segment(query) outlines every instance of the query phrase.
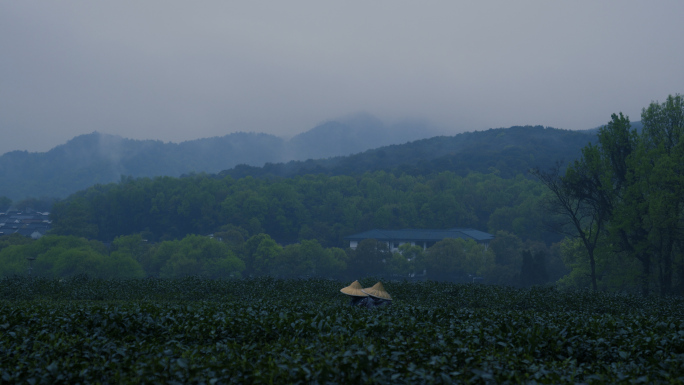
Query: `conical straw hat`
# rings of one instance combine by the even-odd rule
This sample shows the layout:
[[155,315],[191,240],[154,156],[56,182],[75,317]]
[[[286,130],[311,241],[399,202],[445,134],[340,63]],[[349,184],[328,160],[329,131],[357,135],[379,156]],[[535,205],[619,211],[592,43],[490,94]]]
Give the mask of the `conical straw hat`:
[[348,286],[339,290],[343,293],[352,296],[362,297],[366,297],[369,295],[363,292],[361,284],[357,280]]
[[379,282],[370,288],[368,288],[362,289],[363,292],[373,297],[387,300],[391,300],[391,296],[385,290],[381,282]]

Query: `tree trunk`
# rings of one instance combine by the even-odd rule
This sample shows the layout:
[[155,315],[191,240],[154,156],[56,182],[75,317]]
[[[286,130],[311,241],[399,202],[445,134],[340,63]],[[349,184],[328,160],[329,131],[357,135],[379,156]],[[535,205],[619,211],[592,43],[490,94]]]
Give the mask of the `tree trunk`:
[[[679,263],[678,267],[679,271],[678,284],[675,293],[680,296],[684,295],[684,261],[683,261]],[[679,258],[681,259],[683,258],[680,254]]]
[[596,291],[598,290],[597,285],[596,269],[595,264],[594,251],[595,250],[591,249],[589,254],[590,264],[590,276],[593,290]]
[[674,265],[673,261],[674,241],[675,235],[673,229],[669,229],[668,239],[667,243],[667,247],[663,256],[663,266],[664,270],[663,275],[663,283],[665,287],[665,292],[662,293],[662,295],[668,295],[672,294],[673,290],[673,284],[672,286]]
[[643,255],[640,259],[642,263],[642,269],[643,267],[642,276],[642,295],[647,297],[650,293],[649,287],[650,275],[651,261],[649,255]]
[[671,252],[665,252],[661,257],[661,267],[660,276],[661,274],[660,282],[661,288],[660,292],[661,296],[666,296],[672,293],[672,259]]

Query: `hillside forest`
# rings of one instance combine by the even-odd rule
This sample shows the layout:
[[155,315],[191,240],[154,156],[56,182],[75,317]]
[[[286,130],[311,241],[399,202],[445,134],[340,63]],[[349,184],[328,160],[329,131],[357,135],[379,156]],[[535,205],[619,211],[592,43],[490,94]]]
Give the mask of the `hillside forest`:
[[[137,178],[163,176],[177,177],[194,173],[217,173],[221,177],[229,175],[236,179],[247,176],[260,177],[290,177],[310,174],[341,175],[355,175],[381,170],[418,176],[444,171],[452,171],[463,177],[471,172],[489,173],[495,170],[506,178],[526,173],[529,168],[561,160],[570,161],[581,155],[581,147],[596,139],[595,130],[573,131],[536,126],[502,128],[422,139],[417,135],[429,135],[430,130],[419,124],[402,127],[391,126],[391,132],[372,119],[357,119],[354,124],[326,123],[286,141],[271,135],[250,133],[235,133],[220,137],[201,139],[178,144],[126,139],[96,132],[79,136],[45,153],[11,152],[0,156],[0,194],[18,202],[28,198],[61,198],[94,185],[119,182],[121,175]],[[401,134],[410,129],[416,130],[413,135]],[[421,139],[407,142],[408,138]]]
[[[251,170],[243,167],[216,174],[193,174],[180,177],[122,177],[118,183],[98,184],[73,194],[52,206],[53,233],[35,241],[5,236],[0,239],[0,275],[26,274],[26,256],[34,256],[33,273],[54,277],[84,273],[107,278],[201,276],[220,278],[259,276],[351,278],[369,275],[397,279],[429,279],[468,282],[479,276],[484,283],[517,286],[548,284],[569,288],[653,292],[664,295],[684,293],[684,239],[682,222],[682,135],[684,104],[679,94],[643,109],[641,130],[635,129],[625,115],[613,115],[594,140],[588,139],[574,161],[536,163],[534,157],[517,154],[533,172],[512,172],[502,160],[477,158],[478,171],[455,153],[440,167],[411,166],[405,163],[384,163],[377,169],[363,169],[356,173],[339,174],[328,168],[319,173],[275,173],[277,164],[254,169],[254,175],[239,175]],[[496,235],[488,246],[459,239],[446,239],[425,250],[405,245],[400,252],[391,253],[383,243],[367,239],[352,251],[343,237],[375,228],[451,228],[455,227],[475,228]],[[380,151],[369,151],[366,159],[395,157],[407,147],[391,146]]]

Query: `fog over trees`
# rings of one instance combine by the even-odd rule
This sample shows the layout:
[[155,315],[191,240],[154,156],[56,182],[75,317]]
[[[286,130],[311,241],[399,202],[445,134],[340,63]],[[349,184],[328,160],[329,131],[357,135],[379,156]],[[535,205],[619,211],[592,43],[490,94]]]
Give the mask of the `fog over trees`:
[[[518,286],[555,284],[559,287],[635,291],[665,295],[684,293],[684,257],[682,223],[682,125],[684,113],[682,97],[677,95],[643,109],[641,125],[633,125],[624,114],[613,114],[610,121],[599,129],[580,133],[541,127],[517,127],[428,139],[363,152],[352,156],[228,169],[216,174],[145,177],[123,176],[116,183],[96,184],[59,201],[32,198],[21,201],[25,206],[51,204],[52,234],[33,242],[14,235],[0,237],[0,275],[25,274],[27,255],[37,256],[34,273],[55,277],[88,272],[101,277],[174,277],[194,275],[216,278],[235,278],[255,276],[351,278],[364,275],[402,279],[430,279],[472,282],[475,277],[485,283]],[[426,249],[407,245],[394,252],[384,243],[369,238],[351,250],[345,236],[372,229],[448,228],[474,228],[496,236],[487,246],[462,239],[446,239]],[[4,210],[16,203],[7,197],[0,200]]]

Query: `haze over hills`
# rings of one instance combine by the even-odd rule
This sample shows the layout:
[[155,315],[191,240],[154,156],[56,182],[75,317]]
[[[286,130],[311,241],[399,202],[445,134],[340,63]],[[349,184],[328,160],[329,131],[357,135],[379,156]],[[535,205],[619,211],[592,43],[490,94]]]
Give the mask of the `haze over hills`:
[[449,170],[464,175],[471,171],[499,173],[503,176],[510,177],[526,172],[530,167],[544,167],[562,159],[567,163],[578,156],[582,147],[596,138],[596,130],[574,131],[540,127],[515,127],[463,133],[453,136],[435,136],[440,132],[425,122],[409,121],[388,125],[367,113],[324,123],[289,140],[262,133],[234,133],[224,136],[169,144],[153,140],[134,140],[95,132],[79,136],[45,153],[11,152],[0,156],[0,196],[6,196],[16,201],[30,197],[47,197],[62,198],[93,185],[119,181],[122,176],[142,177],[169,176],[175,177],[192,173],[216,173],[220,176],[230,175],[237,178],[249,175],[257,177],[270,176],[286,177],[308,173],[322,173],[332,175],[362,173],[366,171],[383,170],[420,174]]
[[362,113],[324,123],[288,140],[272,135],[260,133],[234,133],[219,137],[199,139],[180,143],[166,143],[154,140],[134,140],[96,132],[79,136],[44,153],[31,153],[24,151],[13,151],[0,156],[0,195],[16,200],[28,197],[65,197],[74,192],[93,185],[118,181],[122,175],[137,177],[176,176],[196,172],[215,173],[242,164],[257,166],[272,163],[343,156],[390,144],[403,143],[440,134],[439,130],[425,122],[415,121],[405,121],[394,124],[386,124],[369,114]]
[[219,177],[228,175],[237,178],[248,176],[259,177],[288,177],[313,173],[317,174],[336,175],[358,174],[368,171],[384,170],[401,174],[421,175],[444,171],[451,171],[464,176],[473,171],[483,173],[494,172],[504,177],[514,177],[520,174],[526,174],[529,169],[536,167],[543,169],[553,166],[556,162],[560,162],[565,166],[580,156],[582,148],[590,142],[595,142],[597,130],[574,131],[538,126],[513,127],[463,133],[452,136],[441,136],[418,140],[404,144],[385,146],[348,156],[304,161],[291,161],[287,163],[267,164],[262,167],[243,165],[218,173]]
[[288,152],[281,161],[319,159],[352,154],[379,147],[395,144],[399,144],[421,139],[433,137],[444,133],[426,122],[415,120],[407,120],[391,125],[385,125],[382,121],[367,113],[361,113],[341,119],[324,123],[304,133],[295,136],[288,142],[286,147]]

